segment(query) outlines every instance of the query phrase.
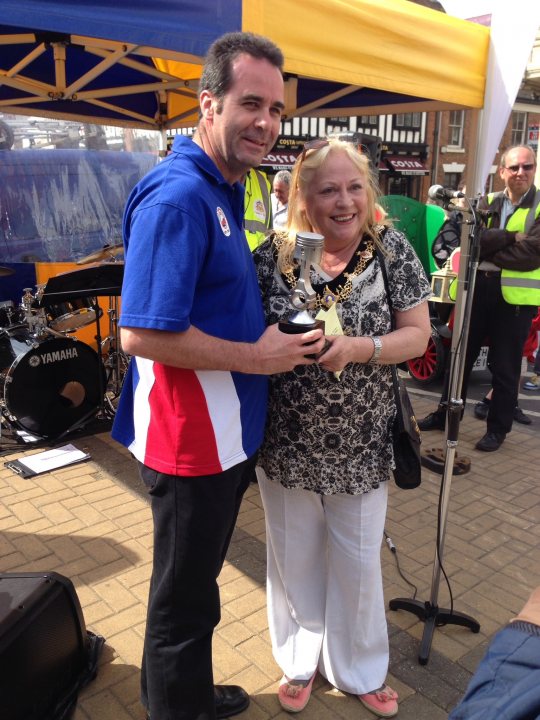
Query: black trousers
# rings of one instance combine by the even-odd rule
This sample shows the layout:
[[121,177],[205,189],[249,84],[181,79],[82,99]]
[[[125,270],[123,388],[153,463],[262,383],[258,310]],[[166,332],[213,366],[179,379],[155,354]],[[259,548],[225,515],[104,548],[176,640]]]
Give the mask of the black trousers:
[[[472,305],[461,396],[465,404],[471,371],[482,346],[489,342],[489,361],[492,378],[493,393],[487,418],[487,431],[502,434],[509,433],[512,427],[514,409],[517,404],[523,349],[532,321],[537,311],[537,307],[509,305],[502,297],[500,274],[478,271],[476,276],[474,296]],[[442,400],[447,401],[449,392],[449,378],[447,373]]]
[[222,473],[208,476],[186,477],[161,474],[139,463],[140,475],[150,495],[154,526],[153,569],[150,586],[141,676],[141,699],[153,720],[215,720],[212,660],[212,634],[220,619],[220,600],[217,579],[224,562],[244,492],[253,476],[256,461],[254,457]]

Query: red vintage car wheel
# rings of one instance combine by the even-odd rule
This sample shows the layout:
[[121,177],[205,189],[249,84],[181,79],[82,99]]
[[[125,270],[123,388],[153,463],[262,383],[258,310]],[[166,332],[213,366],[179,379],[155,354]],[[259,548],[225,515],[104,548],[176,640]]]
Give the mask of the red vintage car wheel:
[[427,385],[440,378],[444,371],[446,360],[446,349],[440,336],[434,332],[430,338],[428,344],[426,351],[422,356],[406,361],[407,368],[412,378],[418,383]]

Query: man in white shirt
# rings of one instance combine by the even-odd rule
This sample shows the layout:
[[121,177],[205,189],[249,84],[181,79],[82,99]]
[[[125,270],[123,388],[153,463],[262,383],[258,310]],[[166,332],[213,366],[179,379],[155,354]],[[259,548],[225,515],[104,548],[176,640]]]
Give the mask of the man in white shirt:
[[273,193],[271,196],[272,207],[273,227],[276,230],[281,230],[285,228],[287,224],[288,201],[291,178],[291,173],[287,170],[279,170],[275,176],[273,182]]

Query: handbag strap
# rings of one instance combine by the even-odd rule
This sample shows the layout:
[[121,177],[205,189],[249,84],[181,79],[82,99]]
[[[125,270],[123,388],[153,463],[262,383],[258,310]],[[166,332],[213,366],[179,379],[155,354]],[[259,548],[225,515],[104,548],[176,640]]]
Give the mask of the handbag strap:
[[[376,253],[381,269],[389,309],[390,313],[391,331],[395,330],[395,320],[392,301],[390,293],[387,271],[385,260],[382,252],[379,247],[376,246]],[[397,368],[395,364],[390,365],[392,376],[392,380],[396,401],[399,396],[399,381],[397,373]]]
[[389,286],[387,271],[385,260],[382,252],[379,247],[376,246],[376,253],[381,269],[388,304],[390,313],[391,325],[391,331],[395,330],[395,320],[392,301],[390,293]]

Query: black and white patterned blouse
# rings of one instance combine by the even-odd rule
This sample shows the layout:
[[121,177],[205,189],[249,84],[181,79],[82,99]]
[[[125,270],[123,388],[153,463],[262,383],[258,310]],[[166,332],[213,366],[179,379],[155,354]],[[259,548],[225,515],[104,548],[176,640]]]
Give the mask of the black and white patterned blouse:
[[[317,364],[297,367],[294,371],[270,376],[270,394],[266,434],[259,461],[270,479],[286,487],[307,489],[325,495],[340,493],[357,494],[369,491],[388,479],[393,460],[390,432],[395,412],[390,366],[349,363],[338,379]],[[346,301],[338,302],[337,311],[345,334],[357,336],[385,335],[390,332],[390,316],[379,260],[375,257],[361,274],[354,278],[352,292]],[[393,229],[387,229],[382,240],[387,251],[386,264],[393,306],[398,311],[410,310],[431,296],[430,286],[420,262],[404,235]],[[276,269],[271,238],[253,252],[268,325],[289,317],[292,311],[288,301],[289,286]],[[326,283],[328,279],[321,270],[312,268],[311,279],[313,286]]]

